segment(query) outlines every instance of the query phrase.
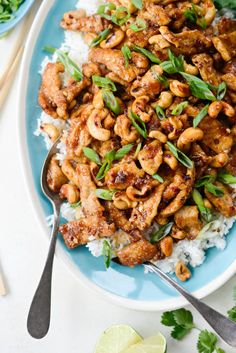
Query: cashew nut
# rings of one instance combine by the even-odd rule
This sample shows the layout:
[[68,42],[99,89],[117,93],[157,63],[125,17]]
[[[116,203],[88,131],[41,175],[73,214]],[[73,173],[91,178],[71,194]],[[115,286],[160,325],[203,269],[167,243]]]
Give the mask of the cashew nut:
[[167,257],[171,256],[171,255],[173,251],[173,238],[170,236],[166,236],[165,238],[160,241],[160,247],[163,254]]
[[184,282],[185,281],[191,277],[191,273],[190,271],[185,264],[181,261],[179,261],[176,266],[175,271],[176,276],[182,281]]
[[155,174],[159,168],[162,162],[163,157],[163,153],[161,144],[158,140],[154,140],[154,141],[150,143],[145,145],[143,149],[139,152],[138,157],[138,159],[141,165],[143,170],[147,173],[151,175]]
[[170,82],[170,89],[173,94],[178,97],[188,97],[190,94],[190,90],[188,84],[184,83],[181,82],[177,80],[174,80]]
[[56,126],[52,124],[46,123],[44,124],[42,124],[41,127],[42,131],[46,133],[48,135],[52,142],[55,142],[58,138],[60,136],[60,132]]
[[121,115],[117,117],[115,127],[114,125],[114,130],[117,135],[122,139],[122,142],[131,143],[136,141],[139,137],[139,135],[136,129],[133,127],[130,119],[124,115]]
[[159,140],[162,143],[166,143],[167,141],[167,136],[163,133],[160,131],[156,130],[152,130],[149,134],[149,137]]
[[104,103],[102,95],[102,90],[98,90],[94,95],[93,100],[93,102],[92,102],[95,109],[96,109],[100,110],[104,108]]
[[102,141],[106,141],[110,139],[111,132],[108,130],[103,128],[102,126],[102,122],[106,117],[108,114],[107,110],[105,109],[101,110],[97,109],[94,109],[90,115],[87,121],[87,126],[90,134],[96,139]]
[[101,48],[106,49],[110,49],[115,47],[121,43],[124,38],[125,34],[122,30],[118,29],[119,30],[114,30],[116,31],[107,36],[107,38],[100,43]]
[[60,190],[60,194],[59,194],[62,199],[67,199],[70,204],[73,204],[78,202],[80,194],[79,193],[78,189],[75,185],[69,184],[63,184]]
[[197,128],[189,127],[191,128],[187,128],[180,136],[177,142],[177,146],[180,150],[187,151],[189,150],[190,146],[191,143],[202,139],[204,135],[203,131],[201,129]]
[[117,192],[116,192],[113,197],[113,203],[116,208],[123,210],[136,207],[138,203],[131,200],[130,200],[125,191],[123,192],[119,192],[121,191]]
[[176,170],[178,166],[178,162],[177,160],[172,153],[169,152],[171,151],[165,151],[163,156],[163,160],[172,170]]
[[220,153],[213,157],[212,158],[210,165],[211,166],[215,168],[221,168],[226,165],[229,159],[229,157],[227,153],[221,152],[223,153]]
[[194,75],[194,76],[198,75],[199,71],[197,67],[193,65],[189,64],[184,61],[183,67],[184,65],[184,71],[188,74]]
[[170,46],[170,43],[162,37],[162,35],[158,34],[160,35],[156,34],[158,35],[155,35],[149,38],[148,42],[151,44],[155,44],[155,48],[156,50],[160,50],[166,48]]
[[147,104],[149,101],[149,97],[147,96],[141,96],[137,98],[136,98],[133,103],[132,106],[132,111],[136,114],[145,122],[146,122],[150,121],[151,117],[151,114],[152,116],[154,112],[152,108],[148,105]]
[[49,165],[47,172],[47,183],[51,191],[58,193],[61,187],[61,186],[67,182],[67,179],[59,165],[59,161],[53,158],[52,158]]
[[152,106],[152,107],[156,108],[157,105],[161,107],[162,109],[166,109],[172,104],[173,98],[173,94],[169,91],[164,91],[160,93],[159,99],[155,102],[151,104]]
[[234,117],[235,113],[235,109],[229,104],[223,101],[216,101],[211,103],[208,109],[208,113],[211,118],[217,118],[220,112],[223,112],[226,116],[230,117]]

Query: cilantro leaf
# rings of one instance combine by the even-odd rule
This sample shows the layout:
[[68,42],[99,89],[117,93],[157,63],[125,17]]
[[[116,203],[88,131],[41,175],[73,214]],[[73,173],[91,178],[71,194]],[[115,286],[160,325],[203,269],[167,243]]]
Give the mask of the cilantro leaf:
[[236,286],[234,286],[233,291],[233,297],[235,304],[236,302]]
[[226,353],[222,348],[218,347],[217,346],[215,352],[218,353]]
[[216,335],[206,330],[202,330],[199,335],[198,340],[197,346],[199,353],[213,353],[216,347],[217,339]]
[[175,326],[171,333],[171,336],[175,339],[180,340],[184,338],[191,330],[181,326]]
[[191,329],[195,326],[193,322],[193,317],[191,312],[183,308],[173,311],[173,313],[174,319],[177,324],[177,325],[182,326],[186,329]]
[[235,306],[229,310],[228,311],[227,313],[229,318],[230,319],[235,322],[236,322],[236,306]]
[[176,323],[174,318],[173,311],[167,311],[162,314],[161,321],[162,324],[169,327],[174,326],[176,326]]

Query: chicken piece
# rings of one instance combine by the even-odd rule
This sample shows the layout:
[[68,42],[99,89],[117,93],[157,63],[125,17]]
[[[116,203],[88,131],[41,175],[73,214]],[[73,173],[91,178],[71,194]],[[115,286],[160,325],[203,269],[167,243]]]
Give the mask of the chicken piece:
[[185,189],[185,180],[184,175],[182,171],[182,168],[178,169],[180,170],[177,170],[172,182],[167,186],[163,194],[162,202],[166,203],[165,204],[176,196],[180,191],[181,190]]
[[125,66],[125,60],[123,55],[121,51],[116,49],[110,49],[92,48],[89,53],[89,58],[92,62],[102,64],[106,66],[108,70],[113,72],[122,79],[128,82],[132,81],[139,75],[143,74],[148,66],[148,59],[141,54],[132,52],[132,58],[127,69]]
[[80,10],[74,10],[76,11],[72,11],[65,13],[61,22],[61,27],[66,30],[79,31],[83,32],[84,33],[98,33],[102,31],[107,28],[108,28],[109,24],[109,23],[106,19],[102,18],[98,15],[86,16],[82,16],[81,18],[81,14]]
[[196,177],[197,179],[201,177],[204,173],[207,168],[209,163],[210,163],[212,158],[211,157],[206,155],[206,154],[200,146],[196,143],[195,143],[193,144],[192,144],[189,156],[192,161],[194,162],[196,170]]
[[138,229],[134,229],[128,219],[124,211],[118,209],[114,206],[113,202],[106,202],[105,205],[106,210],[108,213],[110,217],[110,219],[115,225],[118,229],[120,228],[130,235],[133,241],[137,241],[142,238],[141,237],[141,233]]
[[185,203],[189,194],[190,194],[195,178],[195,170],[193,167],[192,169],[188,169],[186,174],[185,177],[185,184],[179,192],[175,198],[168,206],[161,210],[160,215],[160,217],[165,218],[166,218],[176,213]]
[[147,229],[151,224],[154,218],[157,214],[158,207],[160,203],[163,192],[166,186],[166,182],[156,187],[153,191],[150,197],[145,201],[139,202],[138,206],[134,208],[131,215],[130,220],[129,220],[133,227],[142,230]]
[[213,85],[217,86],[219,85],[221,81],[219,73],[218,73],[214,67],[212,58],[209,54],[201,53],[203,54],[198,54],[193,56],[192,60],[195,65],[198,69],[203,80]]
[[136,45],[142,47],[144,47],[148,45],[148,41],[151,37],[159,32],[159,26],[155,25],[150,25],[147,23],[146,22],[147,27],[143,30],[138,32],[133,31],[131,28],[128,28],[126,32],[127,40],[127,41],[129,44],[130,45]]
[[91,178],[89,166],[84,164],[77,165],[76,171],[78,175],[78,179],[80,191],[80,198],[82,205],[82,212],[85,218],[83,218],[77,221],[73,221],[59,227],[62,234],[66,244],[69,248],[73,248],[81,245],[86,244],[90,236],[94,236],[96,238],[104,237],[108,237],[112,235],[116,229],[114,223],[109,224],[103,214],[104,212],[104,207],[100,203],[95,193],[96,187]]
[[122,163],[117,164],[108,171],[105,178],[106,183],[109,189],[125,190],[128,186],[133,184],[137,178],[144,176],[145,172],[137,167],[135,163],[136,162],[125,163],[120,162]]
[[233,91],[236,91],[236,74],[226,73],[228,74],[225,74],[221,76],[222,80],[226,83],[227,87]]
[[168,11],[164,11],[166,10],[162,7],[155,4],[151,2],[147,2],[145,5],[145,9],[144,7],[141,11],[140,10],[138,16],[146,21],[148,21],[149,24],[152,24],[160,26],[167,26],[170,22],[171,20],[168,14]]
[[85,63],[82,65],[83,73],[86,77],[90,78],[94,75],[98,75],[99,76],[101,75],[101,71],[98,64],[92,63]]
[[197,206],[184,206],[176,212],[174,216],[175,223],[179,229],[180,229],[187,233],[187,237],[190,239],[195,239],[199,233],[202,228],[202,223],[199,219],[199,212]]
[[46,113],[56,118],[68,118],[67,108],[67,104],[66,97],[63,95],[61,78],[59,74],[64,72],[64,64],[57,62],[59,63],[48,63],[44,71],[42,78],[42,83],[39,91],[38,100],[39,104]]
[[233,60],[226,63],[223,69],[223,72],[226,74],[231,74],[236,76],[236,59],[233,59]]
[[203,52],[208,50],[211,46],[211,41],[204,35],[202,31],[196,30],[184,30],[180,33],[175,33],[171,32],[167,26],[161,26],[159,29],[161,35],[177,49],[178,53],[183,54],[188,56]]
[[86,78],[79,82],[75,81],[74,79],[70,79],[67,86],[63,88],[61,79],[60,74],[64,72],[64,65],[58,62],[56,63],[48,63],[44,71],[42,78],[42,83],[39,92],[38,100],[39,104],[45,112],[55,118],[68,119],[68,109],[70,109],[70,105],[74,99],[78,96],[83,89],[90,85],[90,81]]
[[135,80],[132,85],[130,91],[131,95],[137,98],[138,97],[144,96],[146,95],[153,98],[158,94],[164,89],[164,85],[158,80],[158,77],[162,75],[163,71],[161,67],[157,65],[153,65],[150,70],[147,71],[144,76]]
[[220,213],[226,217],[231,217],[236,215],[236,207],[233,200],[228,188],[220,182],[217,181],[213,184],[215,185],[221,189],[224,193],[224,195],[220,197],[215,196],[211,193],[206,190],[206,188],[205,187],[205,192],[206,196],[208,199]]
[[223,34],[230,33],[236,31],[236,20],[229,18],[225,17],[221,17],[221,18],[217,24],[217,27],[219,34]]
[[225,167],[226,170],[231,174],[235,176],[236,176],[236,144],[234,144],[229,154],[229,160]]
[[122,265],[132,267],[136,265],[141,264],[146,261],[151,260],[157,253],[157,247],[146,240],[142,239],[137,242],[132,243],[123,248],[122,250],[118,251],[117,255],[119,260]]
[[228,61],[232,60],[236,55],[236,31],[226,34],[223,34],[212,38],[212,41],[216,49],[221,55],[223,59],[223,60]]
[[143,170],[147,173],[151,175],[155,174],[158,170],[162,162],[163,158],[162,144],[157,140],[145,145],[143,149],[139,152],[138,157],[138,159],[141,165]]
[[203,129],[204,134],[203,138],[201,142],[202,143],[211,148],[214,152],[219,153],[223,152],[228,153],[230,150],[233,144],[233,138],[231,133],[229,129],[218,120],[217,119],[213,119],[208,116],[207,116],[200,122],[199,127],[202,131]]
[[67,179],[65,175],[63,173],[59,165],[59,161],[53,158],[52,158],[49,165],[47,173],[47,183],[50,190],[56,193],[58,193],[60,190],[63,184],[67,183]]

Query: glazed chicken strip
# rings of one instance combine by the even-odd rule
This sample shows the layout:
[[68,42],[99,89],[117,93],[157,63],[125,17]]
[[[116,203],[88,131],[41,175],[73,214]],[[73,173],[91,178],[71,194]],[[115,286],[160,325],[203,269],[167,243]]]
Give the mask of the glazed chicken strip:
[[132,267],[136,265],[141,264],[146,261],[151,260],[157,253],[157,248],[145,239],[143,239],[139,241],[131,244],[125,247],[117,253],[118,258],[121,264],[126,266],[130,266]]
[[108,49],[92,48],[89,54],[89,58],[92,62],[102,64],[106,66],[108,70],[112,71],[114,73],[122,79],[128,82],[133,81],[137,75],[140,75],[144,73],[148,66],[148,60],[142,54],[136,53],[132,53],[132,60],[128,68],[125,67],[125,60],[120,50],[114,49]]
[[189,239],[193,239],[196,238],[202,227],[202,223],[199,219],[199,212],[197,206],[184,206],[176,212],[174,216],[175,223],[179,229],[181,229],[185,231]]
[[106,19],[104,19],[97,15],[89,16],[81,16],[81,12],[82,11],[78,10],[76,11],[72,11],[64,14],[61,24],[62,28],[66,29],[67,30],[80,31],[86,33],[98,33],[102,31],[107,28],[108,28],[108,23]]
[[90,173],[89,166],[81,164],[77,166],[76,172],[77,170],[80,192],[80,197],[82,205],[82,211],[85,218],[77,221],[73,221],[66,224],[60,226],[60,230],[66,243],[68,247],[73,248],[82,244],[86,244],[91,236],[96,238],[103,237],[108,237],[112,235],[115,231],[115,227],[114,223],[108,224],[104,215],[104,207],[100,203],[95,193],[96,187],[91,178]]
[[216,207],[216,209],[226,217],[231,217],[236,215],[236,207],[228,189],[228,188],[221,183],[219,182],[217,182],[213,183],[223,191],[223,196],[219,197],[214,196],[213,194],[209,192],[205,189],[205,193],[210,202]]

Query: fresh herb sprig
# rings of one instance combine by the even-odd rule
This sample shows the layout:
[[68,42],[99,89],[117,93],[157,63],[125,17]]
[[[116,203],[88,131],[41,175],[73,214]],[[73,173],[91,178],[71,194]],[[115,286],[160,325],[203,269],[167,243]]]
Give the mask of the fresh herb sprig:
[[130,16],[130,12],[127,7],[122,6],[120,8],[119,6],[113,14],[112,12],[111,18],[110,18],[112,22],[119,26],[121,26],[127,22],[131,15]]
[[0,0],[0,23],[3,23],[8,21],[13,18],[14,18],[14,12],[16,12],[20,6],[24,1],[25,0]]
[[229,318],[233,321],[236,322],[236,285],[233,289],[233,295],[234,305],[230,310],[229,309],[227,313]]
[[98,165],[101,165],[102,164],[99,156],[96,151],[95,151],[92,149],[88,147],[84,147],[83,150],[84,155],[89,159]]
[[206,29],[207,25],[206,22],[205,17],[204,17],[199,14],[198,7],[194,4],[192,2],[191,7],[192,8],[187,9],[184,13],[184,17],[189,21],[194,24],[196,24],[202,28],[202,29]]
[[191,311],[181,308],[183,309],[179,309],[172,311],[164,312],[161,319],[161,323],[166,326],[172,327],[171,336],[177,340],[181,340],[194,329],[200,330],[197,343],[197,348],[199,353],[226,353],[223,349],[218,346],[218,337],[213,333],[207,330],[201,330],[195,325]]
[[184,59],[183,55],[178,56],[178,57],[174,55],[172,51],[169,49],[168,51],[169,61],[165,61],[160,64],[160,65],[165,72],[169,74],[180,73],[178,72],[184,71]]

